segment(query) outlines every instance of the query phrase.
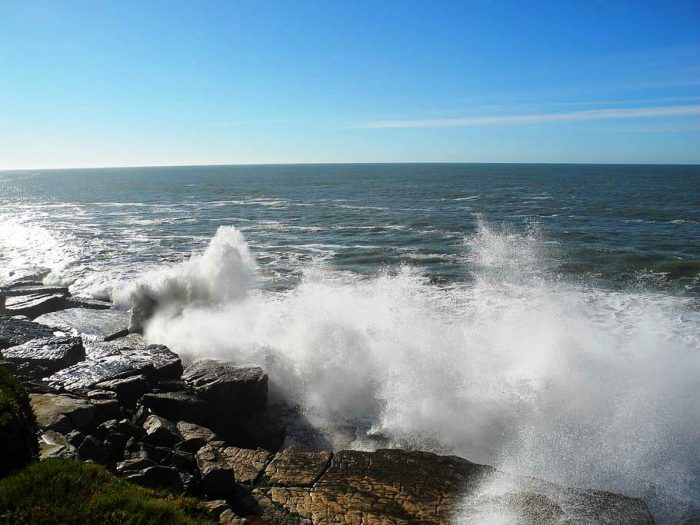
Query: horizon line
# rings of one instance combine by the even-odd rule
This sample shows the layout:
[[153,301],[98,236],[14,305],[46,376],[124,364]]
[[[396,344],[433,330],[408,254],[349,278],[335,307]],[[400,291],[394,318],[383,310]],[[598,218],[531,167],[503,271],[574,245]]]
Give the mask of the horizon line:
[[325,166],[360,165],[573,165],[602,166],[677,166],[700,167],[700,163],[676,162],[595,162],[591,161],[569,162],[537,162],[529,161],[525,162],[513,161],[413,161],[360,161],[358,162],[285,162],[269,163],[263,162],[198,164],[153,164],[109,166],[105,165],[74,167],[42,167],[20,168],[0,168],[0,173],[38,171],[94,170],[167,168],[226,167],[253,167],[276,166]]

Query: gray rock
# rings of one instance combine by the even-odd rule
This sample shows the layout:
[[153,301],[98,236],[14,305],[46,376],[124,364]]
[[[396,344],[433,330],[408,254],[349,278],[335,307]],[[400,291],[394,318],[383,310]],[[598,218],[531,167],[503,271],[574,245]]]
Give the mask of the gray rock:
[[78,457],[83,460],[91,460],[100,463],[102,463],[106,461],[108,457],[108,449],[93,436],[88,435],[82,442],[77,449]]
[[204,506],[209,510],[210,515],[213,519],[218,521],[221,514],[225,511],[230,509],[228,503],[224,500],[212,500],[203,502]]
[[40,338],[53,337],[53,330],[41,324],[25,320],[15,319],[0,315],[0,350],[23,344],[34,339]]
[[197,423],[207,424],[207,404],[197,396],[186,392],[165,392],[163,393],[146,393],[141,400],[141,404],[155,413],[167,418],[181,420]]
[[143,425],[146,434],[143,439],[146,443],[156,446],[173,446],[178,442],[182,440],[182,437],[174,424],[166,419],[156,415],[149,415]]
[[41,369],[42,373],[51,374],[75,364],[85,359],[85,352],[81,338],[77,337],[65,336],[61,337],[55,337],[35,339],[20,345],[7,348],[1,353],[5,360],[17,363],[26,363],[34,367]]
[[221,448],[210,445],[206,445],[199,450],[195,456],[200,473],[201,479],[201,487],[205,494],[209,496],[217,496],[226,497],[234,494],[236,488],[234,471],[233,467],[228,461]]
[[67,438],[61,434],[53,431],[46,431],[41,434],[39,440],[39,455],[40,459],[57,458],[74,459],[77,454],[75,447],[71,444]]
[[81,308],[67,308],[38,316],[35,321],[45,325],[67,331],[74,330],[87,337],[101,340],[114,333],[127,327],[128,320],[128,314],[122,311],[110,309],[100,310]]
[[208,443],[217,439],[216,434],[209,429],[195,424],[183,421],[176,424],[178,430],[182,437],[182,441],[176,445],[176,450],[182,450],[186,452],[194,453]]
[[4,300],[4,307],[0,308],[1,312],[8,315],[25,315],[31,319],[33,319],[42,315],[64,309],[70,306],[69,295],[67,292],[58,292],[52,293],[51,291],[37,290],[37,291],[23,295],[6,296]]
[[94,405],[88,400],[65,395],[47,394],[30,394],[31,405],[40,428],[51,429],[66,433],[76,428],[80,429],[89,426],[95,418],[96,411]]
[[133,407],[141,396],[149,390],[149,383],[144,375],[137,375],[119,379],[115,379],[98,383],[94,386],[97,388],[115,392],[118,400],[120,404]]
[[122,461],[117,463],[115,471],[120,474],[129,473],[133,473],[136,471],[140,471],[153,466],[157,466],[155,462],[147,458],[136,458]]
[[121,415],[118,402],[115,400],[109,400],[95,399],[91,401],[95,409],[95,422],[98,423],[113,419],[119,419]]
[[233,416],[244,415],[263,408],[267,400],[268,378],[261,368],[256,366],[236,366],[232,364],[213,360],[200,360],[187,367],[182,376],[185,381],[192,391],[207,402],[211,418],[219,420]]
[[113,354],[87,360],[60,371],[50,377],[49,382],[54,388],[72,391],[86,390],[92,388],[99,383],[128,377],[136,375],[145,375],[148,379],[153,381],[163,378],[169,378],[178,377],[182,370],[181,362],[178,356],[163,345],[150,345],[144,349],[131,349],[115,350]]
[[182,480],[178,471],[174,468],[162,466],[154,466],[146,468],[137,474],[126,476],[125,480],[150,488],[154,488],[165,489],[175,493],[183,493],[183,487]]

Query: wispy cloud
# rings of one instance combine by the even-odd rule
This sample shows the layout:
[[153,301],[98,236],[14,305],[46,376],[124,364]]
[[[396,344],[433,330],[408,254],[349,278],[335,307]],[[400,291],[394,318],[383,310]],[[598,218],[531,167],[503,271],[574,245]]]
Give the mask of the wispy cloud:
[[387,120],[373,121],[351,127],[365,129],[402,128],[472,127],[476,126],[558,122],[633,119],[663,117],[676,117],[700,115],[700,105],[686,105],[682,106],[651,107],[637,108],[613,108],[550,113],[540,113],[480,116],[461,118]]

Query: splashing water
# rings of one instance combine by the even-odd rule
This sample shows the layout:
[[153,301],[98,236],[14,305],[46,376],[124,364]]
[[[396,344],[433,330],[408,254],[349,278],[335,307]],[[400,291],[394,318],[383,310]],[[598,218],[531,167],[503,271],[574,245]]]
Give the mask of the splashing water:
[[[660,516],[677,500],[698,502],[700,413],[695,404],[700,388],[700,315],[689,299],[654,293],[609,291],[568,283],[549,273],[542,258],[547,246],[533,229],[525,235],[494,231],[482,224],[475,235],[465,240],[465,263],[473,265],[474,283],[446,288],[437,287],[408,266],[386,271],[368,279],[315,266],[307,270],[300,285],[284,293],[262,292],[254,287],[255,264],[242,235],[234,228],[220,228],[204,254],[163,272],[147,274],[131,291],[147,289],[163,304],[147,328],[148,338],[168,345],[188,359],[215,357],[264,365],[276,390],[318,424],[336,446],[372,447],[371,436],[382,436],[391,444],[454,452],[513,473],[526,474],[565,484],[609,489],[647,498]],[[350,426],[357,431],[350,441],[341,433]]]

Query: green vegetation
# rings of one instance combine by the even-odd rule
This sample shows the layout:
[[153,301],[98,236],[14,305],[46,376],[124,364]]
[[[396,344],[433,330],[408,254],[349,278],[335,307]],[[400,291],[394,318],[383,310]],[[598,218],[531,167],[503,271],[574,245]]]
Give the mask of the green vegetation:
[[211,523],[206,510],[197,500],[154,491],[131,484],[116,477],[99,465],[64,459],[48,459],[34,464],[27,468],[0,480],[0,523],[17,524],[93,524],[97,525],[120,524],[160,524],[189,525]]
[[4,367],[0,366],[0,477],[28,464],[37,453],[36,420],[30,404],[29,397],[12,373]]

